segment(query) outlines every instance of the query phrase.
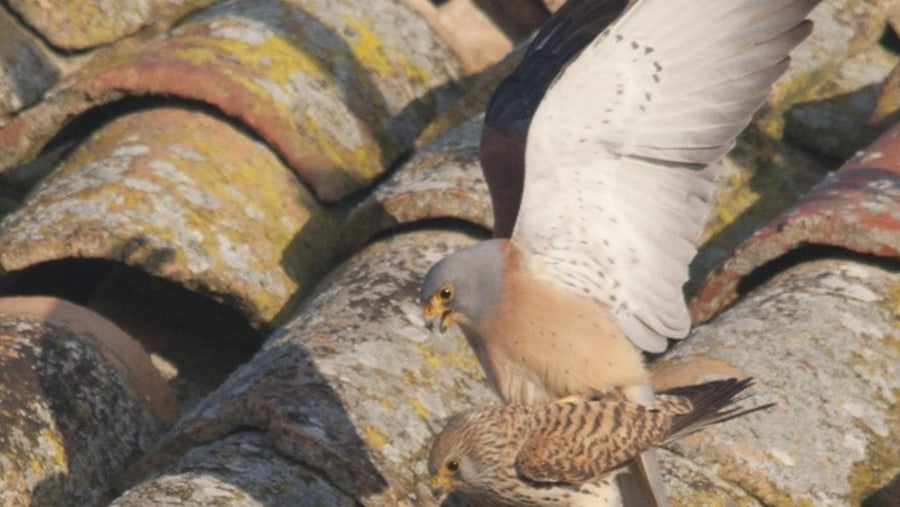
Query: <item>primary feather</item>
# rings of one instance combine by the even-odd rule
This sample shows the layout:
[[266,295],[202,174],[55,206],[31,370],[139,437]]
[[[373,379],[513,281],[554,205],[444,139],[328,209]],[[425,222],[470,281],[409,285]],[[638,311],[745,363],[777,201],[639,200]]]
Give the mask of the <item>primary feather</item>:
[[529,127],[526,151],[526,172],[522,204],[512,237],[532,274],[611,307],[619,324],[634,344],[646,351],[660,352],[666,348],[666,338],[683,338],[690,329],[690,321],[682,291],[701,231],[710,209],[721,158],[764,101],[773,82],[787,69],[789,51],[808,35],[812,25],[803,19],[817,0],[718,0],[710,3],[694,0],[640,0],[564,69],[545,95]]

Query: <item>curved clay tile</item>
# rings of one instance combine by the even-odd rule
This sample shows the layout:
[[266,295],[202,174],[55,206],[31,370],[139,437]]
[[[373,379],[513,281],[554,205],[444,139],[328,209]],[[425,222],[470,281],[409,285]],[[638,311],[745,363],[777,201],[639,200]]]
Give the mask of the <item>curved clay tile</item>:
[[[456,327],[442,335],[426,333],[415,299],[422,273],[445,253],[472,243],[472,236],[431,229],[403,232],[372,243],[329,276],[286,325],[275,331],[262,350],[213,394],[184,416],[156,450],[129,472],[136,484],[114,503],[117,507],[145,507],[173,495],[194,499],[222,498],[219,505],[239,506],[250,496],[261,504],[293,504],[295,495],[322,500],[323,504],[431,505],[424,460],[434,434],[451,413],[495,403],[474,356]],[[806,264],[742,302],[677,348],[671,361],[681,365],[680,376],[667,378],[683,385],[718,376],[756,376],[758,382],[745,406],[777,401],[776,408],[723,424],[680,442],[674,453],[662,450],[662,468],[675,505],[752,504],[762,497],[768,505],[788,506],[807,498],[839,504],[846,498],[858,499],[882,477],[866,475],[870,461],[885,471],[896,469],[898,453],[889,432],[890,402],[886,396],[900,388],[897,348],[892,346],[896,276],[888,270],[841,261],[814,265]]]
[[[428,139],[449,120],[458,122],[476,104],[487,111],[480,119],[467,121],[420,148],[415,157],[376,189],[368,199],[353,211],[344,234],[354,244],[362,243],[375,234],[396,225],[425,219],[450,218],[470,222],[495,231],[494,236],[510,235],[518,208],[524,169],[525,139],[529,122],[546,90],[562,67],[619,14],[626,4],[622,2],[597,3],[572,0],[566,8],[548,20],[527,47],[515,52],[484,75],[471,94],[458,104],[445,118],[429,127],[422,137]],[[491,197],[484,194],[484,182],[493,183]],[[502,218],[501,230],[497,230],[497,216]],[[492,91],[490,99],[483,95],[488,88]]]
[[[212,479],[207,473],[211,462],[191,459],[195,452],[206,452],[227,445],[235,431],[265,435],[263,451],[256,446],[233,450],[229,460],[236,464],[226,472],[227,481],[217,480],[216,489],[249,482],[242,491],[264,491],[263,504],[271,504],[283,488],[266,486],[290,472],[315,476],[306,487],[308,491],[325,487],[333,497],[339,493],[350,495],[363,505],[399,505],[404,498],[417,504],[432,498],[422,486],[426,472],[423,460],[434,432],[449,414],[495,402],[475,357],[459,330],[434,337],[425,329],[420,310],[414,299],[422,275],[435,260],[474,241],[463,233],[431,230],[399,234],[373,243],[327,276],[287,324],[276,330],[261,350],[214,393],[185,415],[159,446],[130,474],[133,479],[152,477],[149,472],[161,468],[176,470],[126,493],[117,505],[140,506],[141,491],[196,491]],[[290,459],[276,464],[280,472],[258,477],[249,465],[271,446]]]
[[157,108],[125,115],[102,128],[33,191],[23,205],[5,218],[0,229],[0,272],[18,271],[45,262],[71,258],[97,258],[122,262],[227,303],[241,310],[249,321],[257,325],[272,324],[294,294],[310,287],[323,274],[335,237],[335,215],[324,210],[274,153],[234,126],[202,112],[173,108]]
[[[77,2],[48,0],[38,2],[23,0],[10,0],[8,4],[10,8],[53,46],[66,51],[78,51],[113,42],[163,18],[169,17],[185,10],[184,2],[170,2],[163,0],[86,0]],[[189,1],[195,8],[212,0]]]
[[166,35],[157,38],[136,50],[124,49],[99,54],[89,66],[60,85],[53,95],[0,130],[0,144],[11,148],[0,152],[0,167],[9,167],[31,158],[69,120],[90,108],[131,96],[158,95],[203,101],[240,120],[276,150],[324,200],[334,201],[367,184],[407,149],[423,126],[454,99],[458,92],[453,82],[459,72],[457,60],[416,12],[400,3],[383,0],[366,2],[309,0],[292,4],[272,0],[228,2],[196,14]]
[[868,147],[818,184],[791,208],[777,217],[742,244],[728,260],[712,272],[691,304],[691,311],[695,322],[707,320],[738,297],[740,284],[758,268],[804,245],[833,246],[860,253],[893,258],[900,258],[900,124],[897,124]]
[[86,309],[57,298],[0,298],[0,425],[3,429],[0,448],[0,504],[7,506],[50,505],[99,505],[112,495],[111,482],[124,465],[128,464],[174,420],[177,406],[173,395],[137,342],[102,317]]
[[[889,482],[900,467],[900,441],[896,438],[898,409],[896,402],[900,387],[900,347],[898,343],[899,277],[895,269],[849,258],[806,261],[783,271],[709,322],[697,327],[689,338],[680,343],[662,360],[663,366],[680,365],[681,374],[666,380],[682,384],[735,375],[755,377],[756,382],[743,406],[776,402],[773,408],[721,424],[672,445],[676,460],[690,459],[696,470],[715,470],[714,480],[729,482],[754,499],[745,504],[790,507],[801,505],[857,505],[879,487]],[[706,482],[686,478],[668,482],[672,505],[729,505],[719,497],[701,496]],[[817,217],[807,216],[811,224],[817,223]],[[671,455],[664,453],[662,463]]]
[[0,9],[0,70],[0,128],[6,123],[5,116],[11,113],[29,106],[39,100],[45,91],[53,85],[59,77],[60,71],[54,57],[43,46],[40,42],[23,27],[16,23],[12,17],[4,10]]
[[307,467],[280,453],[263,434],[248,429],[195,448],[160,476],[143,482],[128,490],[108,506],[113,507],[157,507],[172,504],[177,497],[177,505],[190,506],[248,507],[279,506],[304,507],[359,507],[352,496],[342,492],[317,474],[317,467]]
[[375,235],[401,225],[424,220],[448,218],[472,223],[490,230],[493,221],[490,199],[478,159],[478,143],[483,121],[479,118],[467,121],[419,149],[414,157],[405,163],[385,181],[381,183],[369,197],[354,209],[348,218],[341,234],[341,251],[347,253],[353,252]]

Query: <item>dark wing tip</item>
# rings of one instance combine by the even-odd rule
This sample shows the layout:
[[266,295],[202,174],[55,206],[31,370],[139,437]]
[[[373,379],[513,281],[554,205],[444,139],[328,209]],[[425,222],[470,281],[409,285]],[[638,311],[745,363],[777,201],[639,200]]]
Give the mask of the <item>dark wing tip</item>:
[[481,145],[480,161],[491,195],[494,212],[494,237],[507,237],[511,235],[518,212],[523,188],[524,177],[525,141],[531,120],[546,92],[564,67],[585,47],[601,33],[627,7],[627,0],[568,0],[555,14],[548,19],[531,42],[521,62],[513,72],[500,83],[492,95],[486,110]]
[[543,96],[563,67],[567,64],[621,14],[627,5],[627,0],[569,0],[546,21],[530,44],[519,66],[497,87],[488,104],[485,119],[486,126],[503,130],[514,128],[526,129]]
[[672,425],[667,434],[667,442],[678,439],[700,430],[707,426],[723,422],[755,412],[771,408],[775,403],[764,404],[746,409],[735,404],[742,400],[737,396],[753,385],[755,380],[751,377],[740,380],[733,378],[708,382],[700,384],[669,389],[660,393],[661,394],[684,397],[690,401],[692,408],[689,413],[676,416],[673,420]]

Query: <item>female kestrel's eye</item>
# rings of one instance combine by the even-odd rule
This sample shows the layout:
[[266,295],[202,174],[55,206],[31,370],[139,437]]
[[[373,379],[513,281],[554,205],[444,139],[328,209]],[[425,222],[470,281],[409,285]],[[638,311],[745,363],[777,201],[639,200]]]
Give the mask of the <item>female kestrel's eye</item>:
[[456,460],[451,460],[446,463],[446,467],[448,471],[452,472],[456,472],[459,468],[459,462]]
[[450,301],[453,297],[453,287],[448,285],[441,288],[438,293],[439,298],[444,302]]

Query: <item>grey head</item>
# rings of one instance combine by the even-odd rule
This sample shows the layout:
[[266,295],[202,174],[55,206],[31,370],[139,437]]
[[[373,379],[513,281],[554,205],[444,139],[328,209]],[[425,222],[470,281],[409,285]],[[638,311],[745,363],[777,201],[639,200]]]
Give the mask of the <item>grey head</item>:
[[439,321],[442,332],[456,319],[462,326],[477,326],[498,302],[502,286],[504,261],[505,239],[491,239],[453,253],[445,257],[431,268],[424,278],[420,291],[419,298],[428,324]]

